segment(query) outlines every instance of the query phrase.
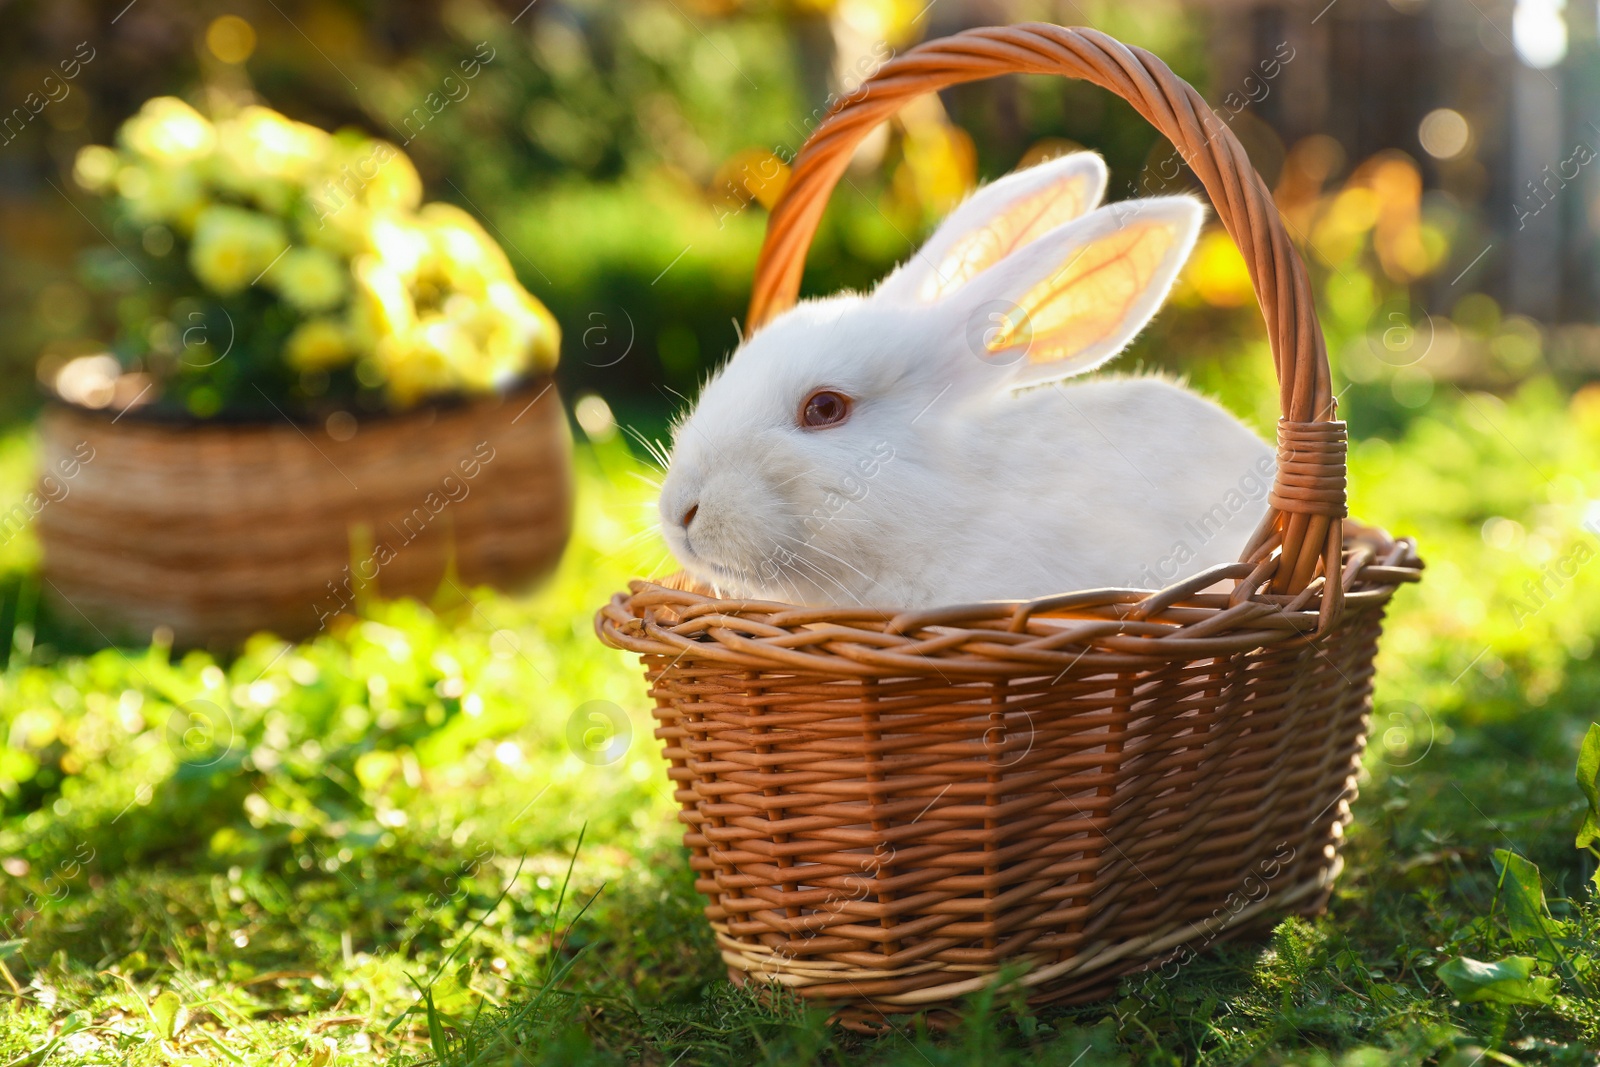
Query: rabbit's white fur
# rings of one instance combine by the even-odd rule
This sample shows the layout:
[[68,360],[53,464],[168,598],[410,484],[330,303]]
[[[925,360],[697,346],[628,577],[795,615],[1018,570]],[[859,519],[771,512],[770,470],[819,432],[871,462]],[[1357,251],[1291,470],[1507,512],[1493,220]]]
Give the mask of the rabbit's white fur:
[[[981,191],[954,213],[926,247],[870,295],[846,294],[799,304],[752,335],[705,389],[693,413],[678,425],[659,505],[668,545],[690,573],[726,593],[803,604],[852,604],[909,609],[993,599],[1025,599],[1103,586],[1157,587],[1236,558],[1264,512],[1273,454],[1259,437],[1219,406],[1166,379],[1116,376],[1061,385],[1060,381],[1112,359],[1155,313],[1194,242],[1203,209],[1188,197],[1135,200],[1089,212],[1105,186],[1099,158],[1080,153],[1009,176]],[[1072,275],[1074,264],[1131,224],[1166,249],[1141,285],[1123,292],[1119,266]],[[803,428],[797,418],[807,396],[824,387],[853,399],[848,418],[833,427]],[[1043,325],[1011,347],[989,343],[1019,304],[1030,311],[1010,321]],[[1093,297],[1119,292],[1124,310],[1106,333]],[[1052,331],[1060,306],[1048,303],[1058,281],[1069,288],[1065,330]],[[1075,220],[1040,216],[1041,205],[1074,203]]]

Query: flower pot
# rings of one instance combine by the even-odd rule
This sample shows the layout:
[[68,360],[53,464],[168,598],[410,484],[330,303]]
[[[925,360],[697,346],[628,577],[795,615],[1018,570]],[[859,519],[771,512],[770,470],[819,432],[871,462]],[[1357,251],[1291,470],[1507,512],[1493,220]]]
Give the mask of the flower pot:
[[554,568],[570,530],[572,486],[569,431],[558,393],[547,378],[505,395],[447,403],[335,425],[338,438],[314,422],[169,424],[55,404],[40,419],[40,508],[36,522],[42,547],[44,592],[65,620],[109,641],[148,640],[156,628],[167,627],[179,645],[227,646],[260,629],[295,639],[315,633],[364,593],[429,598],[446,582],[466,591],[479,583],[515,589]]

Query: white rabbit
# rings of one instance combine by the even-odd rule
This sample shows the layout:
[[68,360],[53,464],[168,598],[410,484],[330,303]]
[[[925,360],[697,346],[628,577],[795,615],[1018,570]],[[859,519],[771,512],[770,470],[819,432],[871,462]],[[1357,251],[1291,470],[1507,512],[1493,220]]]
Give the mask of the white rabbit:
[[1081,152],[1007,176],[978,192],[950,216],[919,253],[867,295],[846,294],[800,303],[750,336],[703,392],[692,414],[677,425],[659,503],[664,536],[689,573],[725,594],[803,604],[837,604],[909,609],[994,599],[1024,599],[1099,587],[1159,588],[1215,564],[1235,560],[1264,513],[1274,464],[1270,447],[1224,409],[1170,381],[1145,375],[1058,384],[1110,361],[1153,316],[1194,244],[1204,210],[1187,197],[1143,198],[1096,209],[1107,175],[1099,157]]

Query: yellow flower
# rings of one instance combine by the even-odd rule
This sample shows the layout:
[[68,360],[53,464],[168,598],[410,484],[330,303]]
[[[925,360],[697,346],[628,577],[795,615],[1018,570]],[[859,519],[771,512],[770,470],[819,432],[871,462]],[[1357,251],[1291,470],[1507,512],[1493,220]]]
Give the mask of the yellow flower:
[[186,103],[174,97],[158,97],[146,101],[139,112],[124,123],[119,132],[119,138],[129,150],[151,161],[169,165],[184,165],[209,156],[217,144],[217,132],[212,123]]
[[217,124],[217,150],[211,162],[211,176],[219,185],[233,193],[253,199],[257,204],[276,212],[286,212],[298,190],[322,170],[332,141],[327,131],[292,120],[266,107],[252,106]]
[[361,198],[366,204],[376,210],[416,211],[421,202],[423,189],[421,179],[413,163],[405,153],[388,142],[374,141],[364,146],[355,164],[361,177],[370,176],[362,187]]
[[385,338],[407,334],[416,324],[416,312],[412,296],[403,279],[392,267],[378,257],[362,256],[352,264],[355,284],[356,300],[354,319],[359,335],[365,338],[369,346],[378,344]]
[[431,318],[405,334],[385,338],[377,347],[376,360],[384,379],[388,398],[395,407],[408,407],[429,396],[459,390],[463,384],[458,361],[471,350],[464,350],[465,340],[450,324],[439,318]]
[[531,370],[546,371],[556,363],[560,332],[551,314],[518,283],[506,254],[471,214],[448,204],[421,205],[422,185],[412,161],[396,146],[348,130],[334,136],[261,106],[245,107],[214,124],[179,99],[151,99],[119,132],[121,150],[95,145],[81,151],[74,166],[77,183],[94,192],[121,197],[132,220],[189,233],[189,266],[204,288],[228,296],[262,281],[290,308],[304,316],[284,343],[283,359],[302,372],[356,364],[364,382],[384,382],[391,402],[402,407],[443,392],[494,389]]
[[305,179],[327,155],[331,141],[330,134],[319,128],[292,120],[269,108],[254,106],[243,109],[226,128],[225,141],[233,151],[241,152],[264,174],[292,180]]
[[393,215],[379,214],[371,217],[367,231],[368,244],[392,270],[408,280],[415,278],[423,261],[430,253],[431,247],[428,235],[409,221]]
[[115,150],[102,145],[88,145],[79,150],[74,163],[73,176],[79,186],[92,193],[103,194],[109,191],[115,183],[121,164],[120,158]]
[[115,188],[118,195],[131,203],[141,200],[149,194],[150,174],[146,167],[134,164],[121,167],[115,177]]
[[314,196],[308,199],[308,211],[299,215],[297,229],[304,243],[322,248],[342,258],[349,259],[373,250],[369,235],[372,213],[362,204],[351,202],[337,204]]
[[190,232],[207,205],[204,186],[197,174],[190,168],[150,164],[124,167],[118,176],[118,189],[125,197],[130,215],[141,223],[170,223],[184,233]]
[[431,203],[421,209],[417,217],[426,226],[433,244],[435,256],[446,279],[452,287],[481,293],[489,283],[514,277],[509,261],[501,249],[469,214],[457,207],[443,203]]
[[506,387],[529,372],[528,352],[525,340],[514,326],[504,320],[491,322],[482,342],[478,356],[469,375],[475,390],[489,391]]
[[289,243],[283,226],[276,220],[248,210],[224,205],[217,205],[206,209],[197,220],[189,257],[191,267],[200,281],[219,294],[228,295],[244,289],[260,276],[286,248]]
[[300,247],[289,250],[267,272],[266,280],[289,304],[302,311],[324,311],[339,305],[344,300],[347,290],[348,274],[341,261],[328,252],[318,248]]
[[518,364],[513,374],[528,370],[547,372],[554,368],[558,359],[560,335],[558,324],[548,310],[514,281],[492,283],[487,290],[488,305],[497,313],[499,320],[496,336],[498,344],[508,353],[514,353]]
[[458,370],[471,362],[474,357],[475,346],[467,330],[460,325],[439,314],[432,314],[420,318],[416,331],[420,336],[423,346],[444,356],[447,361]]
[[338,321],[325,318],[315,318],[303,322],[295,329],[286,342],[285,353],[290,365],[300,371],[328,370],[348,363],[355,355],[353,341],[347,329]]

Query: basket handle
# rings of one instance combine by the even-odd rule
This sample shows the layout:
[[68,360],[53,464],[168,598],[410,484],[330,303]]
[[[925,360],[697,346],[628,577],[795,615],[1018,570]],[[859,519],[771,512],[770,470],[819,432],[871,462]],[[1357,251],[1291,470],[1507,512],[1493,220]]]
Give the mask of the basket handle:
[[1201,95],[1150,52],[1125,45],[1097,30],[1030,23],[971,30],[925,43],[888,62],[854,92],[839,101],[799,152],[783,195],[773,209],[757,266],[747,321],[752,332],[796,302],[806,254],[829,196],[863,137],[913,97],[949,86],[1010,73],[1056,74],[1085,80],[1121,96],[1174,145],[1205,186],[1220,220],[1244,255],[1266,325],[1279,384],[1278,463],[1266,518],[1245,550],[1243,561],[1259,564],[1251,587],[1269,579],[1272,593],[1299,595],[1320,573],[1326,576],[1318,629],[1326,629],[1338,617],[1344,599],[1340,571],[1345,493],[1345,425],[1336,419],[1327,357],[1307,275],[1272,198],[1233,132],[1211,112]]

